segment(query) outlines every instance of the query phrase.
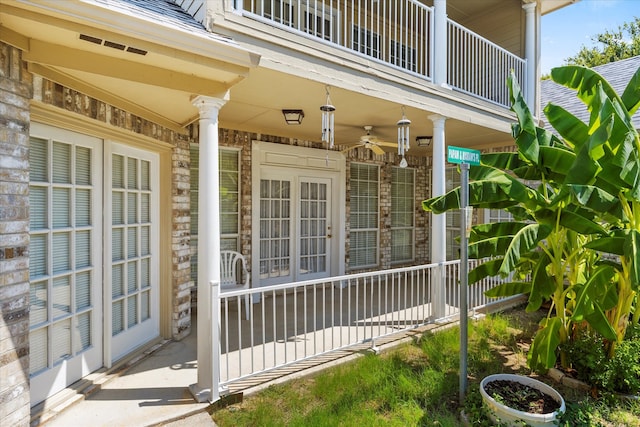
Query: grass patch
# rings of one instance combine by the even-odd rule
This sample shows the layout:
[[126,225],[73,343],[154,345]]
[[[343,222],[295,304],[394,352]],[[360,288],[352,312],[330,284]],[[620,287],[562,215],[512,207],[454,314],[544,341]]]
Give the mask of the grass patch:
[[[246,397],[243,402],[217,410],[211,416],[220,427],[233,426],[350,426],[374,425],[397,426],[460,426],[460,406],[458,401],[459,337],[459,328],[455,327],[433,333],[427,333],[410,343],[405,343],[379,356],[369,354],[350,362],[330,368],[312,377],[297,379],[270,387],[259,393]],[[473,426],[491,425],[483,414],[478,382],[485,376],[496,372],[531,374],[526,367],[526,350],[541,314],[529,314],[521,310],[514,310],[506,314],[494,314],[469,325],[468,367],[469,387],[464,409]],[[640,427],[640,403],[624,403],[614,399],[595,400],[575,390],[567,390],[550,382],[566,399],[568,407],[563,426],[623,426]]]

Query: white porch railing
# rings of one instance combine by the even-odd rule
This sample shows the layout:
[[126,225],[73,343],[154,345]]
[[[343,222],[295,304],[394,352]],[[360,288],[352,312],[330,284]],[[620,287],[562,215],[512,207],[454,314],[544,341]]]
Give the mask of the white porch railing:
[[[419,76],[429,81],[433,80],[435,35],[434,30],[434,9],[416,0],[236,0],[235,8],[245,16],[306,37],[317,39],[334,46]],[[495,103],[505,107],[510,107],[506,78],[512,68],[524,86],[525,61],[493,43],[448,19],[447,31],[448,57],[447,84],[454,89]]]
[[[459,261],[356,274],[309,281],[222,293],[213,285],[213,319],[220,319],[220,325],[213,324],[214,331],[220,331],[220,341],[213,343],[213,371],[220,380],[217,389],[222,396],[234,383],[245,382],[253,377],[332,354],[359,345],[375,348],[381,340],[389,340],[390,336],[417,328],[459,314]],[[504,300],[489,299],[482,293],[496,284],[494,279],[471,285],[468,294],[470,312]],[[434,307],[434,277],[445,277],[443,307]],[[248,293],[261,300],[252,306],[249,320],[245,319],[244,297]],[[434,319],[434,312],[444,313],[443,319]]]

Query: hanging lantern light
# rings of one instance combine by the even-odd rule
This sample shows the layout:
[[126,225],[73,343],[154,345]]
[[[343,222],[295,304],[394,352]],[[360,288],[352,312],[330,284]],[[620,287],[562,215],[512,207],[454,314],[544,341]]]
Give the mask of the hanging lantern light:
[[329,95],[329,85],[326,88],[326,104],[320,107],[322,118],[322,125],[321,123],[322,131],[322,141],[327,143],[329,148],[334,148],[334,115],[335,107],[331,103]]
[[408,162],[404,159],[405,153],[410,149],[410,127],[411,121],[405,117],[405,108],[403,105],[402,110],[402,118],[397,122],[398,132],[398,155],[402,157],[400,165],[402,167],[406,167]]

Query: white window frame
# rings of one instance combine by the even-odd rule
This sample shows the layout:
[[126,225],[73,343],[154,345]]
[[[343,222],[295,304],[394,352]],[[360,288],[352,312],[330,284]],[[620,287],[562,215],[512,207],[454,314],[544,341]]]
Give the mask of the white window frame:
[[[369,215],[375,214],[376,220],[376,227],[371,227],[355,228],[353,220],[350,219],[350,246],[349,269],[360,269],[364,268],[375,267],[379,265],[380,217],[380,166],[363,163],[351,163],[351,175],[354,167],[358,168],[363,167],[376,169],[376,181],[364,180],[356,180],[350,175],[350,185],[351,190],[350,199],[350,204],[351,208],[350,215],[352,219],[355,214],[363,213]],[[375,233],[375,243],[373,247],[369,246],[364,249],[372,249],[374,253],[374,262],[363,264],[356,264],[355,257],[351,256],[353,252],[359,248],[354,248],[354,235],[361,233]],[[354,181],[375,182],[376,186],[376,197],[375,212],[371,211],[364,211],[360,212],[357,208],[360,202],[370,198],[370,195],[362,195],[354,194]]]
[[[396,166],[392,167],[391,196],[391,263],[404,263],[413,261],[415,258],[415,177],[415,169],[411,168],[402,168]],[[408,257],[400,258],[395,257],[393,248],[395,247],[396,232],[408,232],[410,233],[410,241],[408,245],[410,249],[410,253]],[[402,198],[394,194],[394,179],[397,173],[405,173],[411,171],[410,195],[404,194]],[[410,209],[398,213],[405,214],[410,213],[410,219],[409,224],[402,225],[394,224],[396,216],[394,210],[399,207],[397,202],[403,200],[409,203]],[[402,180],[403,187],[406,187],[408,183]]]

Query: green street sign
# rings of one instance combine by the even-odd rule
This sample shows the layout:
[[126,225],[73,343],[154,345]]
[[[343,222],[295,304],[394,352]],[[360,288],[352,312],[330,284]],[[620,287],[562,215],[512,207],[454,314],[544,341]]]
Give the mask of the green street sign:
[[480,151],[476,150],[459,147],[452,146],[448,146],[448,156],[447,161],[450,163],[458,163],[456,164],[466,163],[470,165],[480,165]]

